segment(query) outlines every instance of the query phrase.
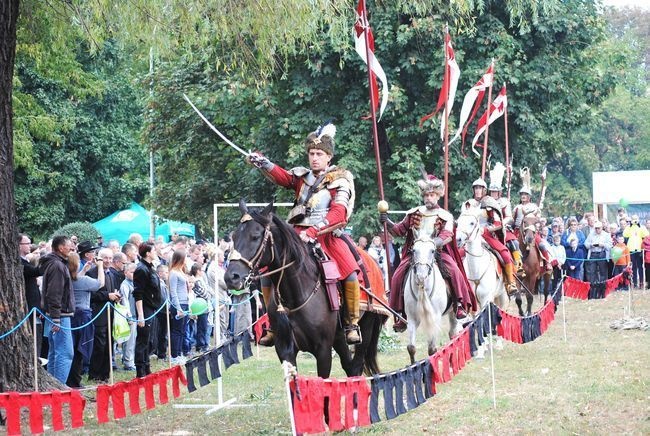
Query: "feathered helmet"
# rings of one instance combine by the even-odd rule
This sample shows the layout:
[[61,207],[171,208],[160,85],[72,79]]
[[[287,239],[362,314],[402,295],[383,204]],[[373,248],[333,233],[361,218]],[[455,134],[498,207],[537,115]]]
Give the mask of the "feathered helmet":
[[330,156],[334,156],[334,137],[336,133],[336,126],[329,120],[320,126],[313,132],[308,135],[305,141],[305,147],[307,152],[312,149],[318,149],[323,151]]
[[502,183],[506,168],[501,162],[497,162],[492,170],[490,170],[490,180],[489,191],[502,191]]
[[420,189],[421,195],[423,195],[428,192],[439,191],[441,195],[444,194],[445,187],[443,181],[439,179],[433,174],[427,174],[423,167],[421,171],[423,178],[418,180],[417,184]]
[[525,194],[532,195],[531,190],[531,178],[530,171],[528,167],[525,167],[520,170],[520,174],[522,181],[522,187],[519,192],[519,194]]

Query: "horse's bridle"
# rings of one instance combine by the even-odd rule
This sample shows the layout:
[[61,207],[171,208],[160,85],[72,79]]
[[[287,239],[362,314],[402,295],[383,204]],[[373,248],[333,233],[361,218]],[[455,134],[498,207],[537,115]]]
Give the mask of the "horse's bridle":
[[[467,232],[463,230],[458,230],[457,228],[457,233],[459,232],[465,235],[466,235],[466,240],[465,242],[469,240],[472,234],[474,234],[476,231],[480,226],[480,222],[478,218],[473,214],[465,212],[463,212],[459,217],[459,218],[463,216],[470,216],[476,218],[476,221],[472,228],[469,232]],[[479,256],[480,255],[475,255],[470,252],[468,251],[470,250],[465,249],[465,252],[475,257]]]
[[[427,267],[427,274],[426,278],[430,276],[433,270],[433,265],[435,262],[435,254],[432,261],[424,263],[425,262],[417,262],[411,261],[411,267],[412,269],[420,265],[423,265]],[[413,246],[417,242],[427,242],[435,244],[434,240],[424,239],[419,238],[413,241]]]
[[297,312],[305,306],[317,292],[321,285],[320,280],[317,280],[316,284],[309,296],[300,306],[292,309],[288,309],[282,304],[282,300],[280,292],[280,284],[284,275],[284,270],[294,264],[295,260],[287,264],[286,261],[286,252],[284,253],[281,267],[266,272],[262,274],[255,274],[258,268],[267,246],[270,240],[271,252],[271,264],[275,259],[275,255],[273,235],[270,229],[270,223],[265,226],[263,239],[258,249],[253,257],[249,260],[243,257],[237,250],[233,249],[229,256],[229,262],[239,261],[245,264],[250,270],[244,282],[244,286],[247,286],[251,281],[272,275],[278,272],[282,273],[272,297],[277,300],[278,312],[283,312],[288,315],[291,312]]

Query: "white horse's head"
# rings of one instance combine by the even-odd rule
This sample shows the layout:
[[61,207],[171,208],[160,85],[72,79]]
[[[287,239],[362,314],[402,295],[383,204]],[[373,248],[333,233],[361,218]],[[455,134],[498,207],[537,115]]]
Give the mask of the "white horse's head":
[[462,247],[466,244],[473,242],[480,234],[480,218],[481,210],[478,208],[471,208],[467,209],[464,209],[457,220],[456,238],[458,247]]
[[419,238],[415,240],[412,249],[412,270],[418,285],[423,285],[427,279],[432,274],[435,263],[435,254],[436,246],[434,240],[427,238]]

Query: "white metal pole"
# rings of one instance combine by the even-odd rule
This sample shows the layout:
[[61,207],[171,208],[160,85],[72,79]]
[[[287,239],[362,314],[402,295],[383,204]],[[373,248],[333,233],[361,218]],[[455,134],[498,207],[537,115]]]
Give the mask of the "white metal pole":
[[293,409],[293,405],[291,396],[290,381],[291,373],[293,368],[292,364],[284,360],[282,364],[283,369],[285,385],[287,397],[290,418],[292,434],[293,436],[297,435],[295,423],[295,419]]
[[567,342],[567,335],[566,316],[566,312],[565,308],[566,304],[566,300],[564,291],[564,287],[563,285],[565,280],[566,274],[567,273],[563,273],[562,278],[561,287],[562,299],[561,304],[562,302],[563,327],[564,338],[564,342]]
[[496,410],[496,389],[495,379],[494,356],[494,349],[492,341],[492,332],[493,328],[492,326],[491,309],[492,303],[488,303],[488,310],[489,332],[488,336],[490,351],[491,373],[492,384],[493,402],[493,406]]
[[113,362],[113,353],[112,346],[113,348],[112,340],[111,317],[110,306],[111,306],[109,302],[107,302],[105,307],[107,311],[107,318],[108,322],[107,322],[109,353],[109,373],[110,385],[114,385]]
[[169,307],[170,303],[169,296],[165,303],[166,305],[166,320],[167,340],[168,344],[167,345],[167,354],[168,368],[172,368],[171,355],[171,346],[170,323],[170,309]]
[[38,334],[37,329],[37,315],[36,310],[32,307],[33,323],[33,343],[34,363],[34,391],[37,392],[39,391],[38,384],[38,359],[37,334]]

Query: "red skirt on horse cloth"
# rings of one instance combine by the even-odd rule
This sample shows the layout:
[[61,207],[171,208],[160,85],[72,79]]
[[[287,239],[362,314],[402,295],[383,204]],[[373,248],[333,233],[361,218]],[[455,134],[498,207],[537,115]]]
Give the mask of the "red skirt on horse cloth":
[[[450,283],[452,290],[455,294],[460,306],[468,312],[477,310],[478,306],[476,298],[470,287],[466,277],[459,267],[454,255],[447,252],[446,246],[441,253],[441,259],[444,266],[450,274]],[[391,282],[390,304],[393,309],[399,313],[403,313],[404,307],[404,282],[410,267],[410,263],[412,255],[409,253],[404,255],[401,260],[399,265],[393,275]]]
[[498,252],[503,260],[504,264],[512,264],[513,262],[512,256],[507,248],[502,242],[489,232],[487,228],[484,228],[483,237],[486,242],[493,250]]

